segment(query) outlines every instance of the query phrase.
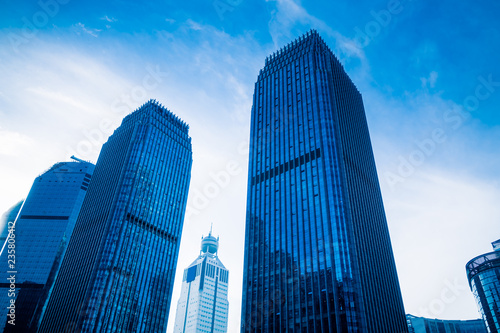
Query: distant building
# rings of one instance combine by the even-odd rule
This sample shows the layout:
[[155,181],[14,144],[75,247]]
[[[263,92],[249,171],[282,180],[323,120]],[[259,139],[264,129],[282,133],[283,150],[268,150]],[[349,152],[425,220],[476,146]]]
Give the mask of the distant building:
[[479,319],[475,320],[447,320],[433,319],[418,317],[409,314],[406,315],[409,331],[409,333],[487,333],[487,330],[483,320]]
[[181,295],[178,303],[174,329],[174,333],[223,333],[227,332],[228,311],[228,279],[229,273],[217,256],[219,240],[210,234],[206,237],[202,238],[200,255],[184,272],[182,284]]
[[91,182],[51,296],[41,322],[39,332],[165,332],[166,328],[188,193],[192,161],[191,139],[188,125],[156,101],[151,100],[127,116],[102,147]]
[[22,200],[7,210],[0,218],[0,249],[2,248],[4,244],[8,234],[8,222],[14,222],[19,212],[24,201],[25,200]]
[[481,314],[486,325],[489,333],[500,333],[500,239],[492,243],[494,251],[479,256],[469,261],[466,266],[467,276],[471,290],[476,300],[480,314]]
[[339,61],[319,34],[314,30],[287,45],[267,58],[255,84],[251,120],[242,303],[241,332],[353,332],[398,333],[407,331],[404,309],[362,97]]
[[[6,244],[0,256],[1,269],[0,274],[0,304],[1,314],[0,331],[3,327],[5,332],[31,332],[36,330],[36,325],[59,271],[61,262],[66,250],[68,242],[72,235],[75,224],[87,191],[88,186],[94,170],[94,164],[82,161],[57,163],[34,180],[33,184],[15,223],[13,235]],[[11,276],[15,276],[15,322],[8,323],[12,318],[7,316],[9,303],[13,295],[9,293]]]

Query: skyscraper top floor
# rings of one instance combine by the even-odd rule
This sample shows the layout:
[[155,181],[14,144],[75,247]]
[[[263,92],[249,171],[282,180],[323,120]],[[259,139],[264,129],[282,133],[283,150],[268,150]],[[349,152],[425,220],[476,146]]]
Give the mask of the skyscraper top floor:
[[169,130],[187,135],[189,130],[189,125],[162,105],[155,100],[151,99],[145,103],[135,111],[131,113],[124,118],[122,122],[122,126],[126,125],[127,123],[131,123],[139,121],[145,121],[158,122],[164,125],[166,125]]
[[[329,54],[335,65],[332,69],[342,71],[344,70],[343,66],[317,31],[313,29],[308,32],[304,35],[299,37],[277,51],[267,57],[265,61],[265,67],[259,71],[259,79],[263,78],[272,74],[279,70],[285,65],[294,61],[300,58],[314,50],[317,50]],[[347,79],[351,80],[346,75]]]

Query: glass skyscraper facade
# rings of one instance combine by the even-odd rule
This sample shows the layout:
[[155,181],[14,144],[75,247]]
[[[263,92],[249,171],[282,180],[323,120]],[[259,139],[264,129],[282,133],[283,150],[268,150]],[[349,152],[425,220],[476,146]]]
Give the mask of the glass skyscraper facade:
[[189,126],[156,101],[151,100],[123,119],[121,125],[102,147],[92,179],[57,279],[38,332],[165,332],[167,321],[190,180],[192,160],[191,140],[188,133]]
[[431,319],[422,317],[418,317],[411,315],[406,316],[408,324],[409,333],[487,333],[486,327],[482,319],[472,320],[449,320]]
[[492,243],[494,251],[479,256],[469,261],[466,265],[467,276],[471,290],[476,300],[480,314],[481,314],[486,325],[489,333],[500,333],[500,239]]
[[[71,236],[86,193],[94,168],[93,164],[82,161],[76,162],[61,162],[56,164],[36,178],[18,216],[13,229],[10,228],[14,219],[10,218],[6,227],[13,231],[0,256],[0,261],[2,269],[0,275],[0,308],[2,312],[2,319],[0,323],[0,329],[4,327],[4,332],[34,332],[39,318],[52,287]],[[11,300],[15,300],[15,317],[7,316]],[[15,292],[11,292],[11,284],[14,280]]]
[[361,95],[331,51],[316,31],[311,31],[267,58],[255,85],[251,124],[243,287],[241,332],[350,332],[399,333],[408,331],[398,279]]
[[228,288],[229,272],[222,263],[217,255],[219,244],[219,239],[214,237],[211,233],[206,237],[202,238],[201,249],[201,253],[195,261],[185,269],[182,282],[181,296],[178,302],[175,321],[174,333],[226,333],[228,320]]

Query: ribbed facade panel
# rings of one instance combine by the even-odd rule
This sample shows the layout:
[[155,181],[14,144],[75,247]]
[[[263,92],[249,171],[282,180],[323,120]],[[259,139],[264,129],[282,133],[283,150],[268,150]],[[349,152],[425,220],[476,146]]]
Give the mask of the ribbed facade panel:
[[96,167],[93,180],[76,225],[74,237],[69,244],[67,255],[62,264],[61,271],[39,332],[57,332],[66,329],[87,332],[158,332],[166,329],[179,246],[188,192],[192,159],[191,140],[188,134],[188,126],[155,101],[150,101],[124,119],[121,125],[103,146]]
[[373,155],[361,96],[336,58],[316,32],[312,31],[268,58],[255,86],[251,125],[242,314],[242,332],[407,332],[406,322]]

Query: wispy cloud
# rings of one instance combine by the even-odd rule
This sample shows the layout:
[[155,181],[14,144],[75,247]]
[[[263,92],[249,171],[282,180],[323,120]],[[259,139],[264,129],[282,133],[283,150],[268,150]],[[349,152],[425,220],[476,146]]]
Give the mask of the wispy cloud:
[[28,87],[25,91],[32,94],[44,99],[48,100],[48,103],[52,105],[62,103],[77,109],[84,109],[87,107],[83,101],[78,101],[73,98],[71,94],[66,94],[61,91],[55,91],[47,89],[43,87],[37,86],[39,87]]
[[189,18],[186,22],[187,26],[191,29],[197,31],[199,31],[203,29],[203,26],[201,24],[194,21],[190,19]]
[[343,63],[353,57],[361,61],[362,70],[365,74],[368,70],[368,65],[364,50],[358,46],[355,40],[343,35],[339,32],[333,29],[326,23],[322,20],[312,15],[302,6],[298,0],[266,0],[275,4],[276,8],[272,13],[272,17],[269,23],[269,31],[272,37],[274,44],[274,48],[277,49],[285,45],[310,29],[316,29],[323,35],[329,36],[335,41],[335,45],[331,45],[334,52],[341,62]]
[[112,17],[111,18],[106,15],[100,19],[103,20],[104,20],[111,23],[119,21],[116,18]]
[[83,23],[80,22],[76,24],[76,26],[79,30],[84,32],[85,33],[97,38],[102,29],[95,29],[86,27]]
[[434,88],[436,84],[436,82],[438,78],[438,73],[435,71],[431,71],[431,72],[428,77],[423,77],[420,79],[422,83],[422,87],[425,88],[427,87]]

